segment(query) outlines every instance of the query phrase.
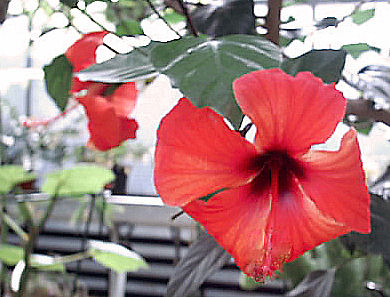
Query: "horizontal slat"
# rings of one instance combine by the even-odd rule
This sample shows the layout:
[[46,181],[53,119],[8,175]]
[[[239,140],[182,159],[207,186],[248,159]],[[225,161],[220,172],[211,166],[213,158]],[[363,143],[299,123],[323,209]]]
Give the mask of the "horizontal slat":
[[[182,210],[180,208],[163,205],[159,197],[147,196],[115,195],[117,196],[108,197],[106,201],[121,205],[120,211],[113,211],[112,216],[114,222],[120,222],[133,223],[138,225],[155,226],[166,226],[191,227],[195,227],[195,222],[188,216],[184,214],[173,220],[170,218]],[[78,207],[78,198],[60,197],[57,202],[51,217],[54,220],[62,222],[68,222],[72,216],[74,212]],[[13,196],[9,200],[9,209],[11,214],[17,214],[18,210],[15,204],[11,205],[14,202],[18,199],[36,201],[35,205],[37,213],[38,212],[47,205],[47,198],[45,194],[39,193],[34,194],[24,195],[18,195],[16,200]],[[97,216],[94,216],[94,222],[98,224]]]

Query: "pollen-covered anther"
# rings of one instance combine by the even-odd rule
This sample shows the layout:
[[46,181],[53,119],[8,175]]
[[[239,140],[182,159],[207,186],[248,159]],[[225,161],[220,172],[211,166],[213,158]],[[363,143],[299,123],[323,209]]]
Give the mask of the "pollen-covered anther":
[[289,255],[281,255],[275,259],[271,259],[271,257],[268,253],[265,257],[266,259],[262,263],[258,262],[247,265],[246,274],[251,277],[253,277],[256,282],[263,282],[267,279],[272,279],[278,277],[277,271],[281,269],[283,264],[289,259]]

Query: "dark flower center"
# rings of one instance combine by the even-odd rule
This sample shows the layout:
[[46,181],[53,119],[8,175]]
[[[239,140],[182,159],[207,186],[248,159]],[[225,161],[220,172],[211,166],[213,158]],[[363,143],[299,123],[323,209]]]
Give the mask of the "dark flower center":
[[305,175],[305,171],[304,164],[300,161],[292,157],[286,151],[269,151],[255,157],[250,161],[250,169],[258,173],[252,182],[252,192],[257,193],[262,193],[269,190],[272,187],[276,187],[273,191],[277,190],[279,196],[283,196],[287,193],[292,191],[293,181],[294,177],[298,178],[303,178]]

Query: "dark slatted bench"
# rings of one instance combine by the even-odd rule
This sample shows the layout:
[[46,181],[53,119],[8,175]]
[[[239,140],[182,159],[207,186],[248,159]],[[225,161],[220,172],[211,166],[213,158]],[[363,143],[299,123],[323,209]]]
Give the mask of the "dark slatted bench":
[[[126,297],[163,297],[166,291],[166,285],[173,272],[175,263],[186,253],[189,244],[195,237],[195,223],[185,215],[172,222],[170,218],[178,209],[162,206],[158,199],[154,206],[149,204],[151,200],[145,204],[141,203],[142,197],[135,198],[121,197],[114,197],[109,203],[126,204],[124,211],[114,215],[116,228],[120,243],[140,254],[149,263],[149,269],[142,269],[136,272],[127,273],[126,292]],[[75,209],[74,200],[65,200],[59,205],[43,231],[37,243],[36,252],[52,255],[64,255],[79,252],[82,246],[83,234],[83,226],[72,225],[68,222],[70,209]],[[272,281],[253,291],[245,291],[240,289],[238,283],[240,272],[232,261],[207,279],[201,288],[202,297],[281,297],[287,289],[285,281],[280,280]],[[77,263],[67,264],[67,271],[71,273],[77,273],[79,281],[83,282],[89,290],[90,294],[94,296],[108,296],[109,284],[109,270],[90,259],[82,261],[81,266],[77,268]],[[109,240],[110,234],[108,227],[101,229],[97,220],[94,219],[89,231],[89,238],[105,241]],[[11,234],[10,243],[18,244],[18,238]],[[137,199],[135,204],[130,203],[133,199]]]

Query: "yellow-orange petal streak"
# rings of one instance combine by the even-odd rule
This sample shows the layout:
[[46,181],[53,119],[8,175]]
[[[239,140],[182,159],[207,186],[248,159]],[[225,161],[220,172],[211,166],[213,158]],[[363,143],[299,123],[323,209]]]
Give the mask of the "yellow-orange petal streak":
[[222,117],[209,108],[198,108],[192,105],[188,99],[183,98],[161,122],[158,131],[158,139],[156,148],[154,178],[156,187],[164,202],[170,205],[182,206],[196,199],[224,188],[235,187],[249,182],[256,173],[247,169],[248,162],[256,153],[254,146],[241,137],[239,133],[231,130],[224,122]]

